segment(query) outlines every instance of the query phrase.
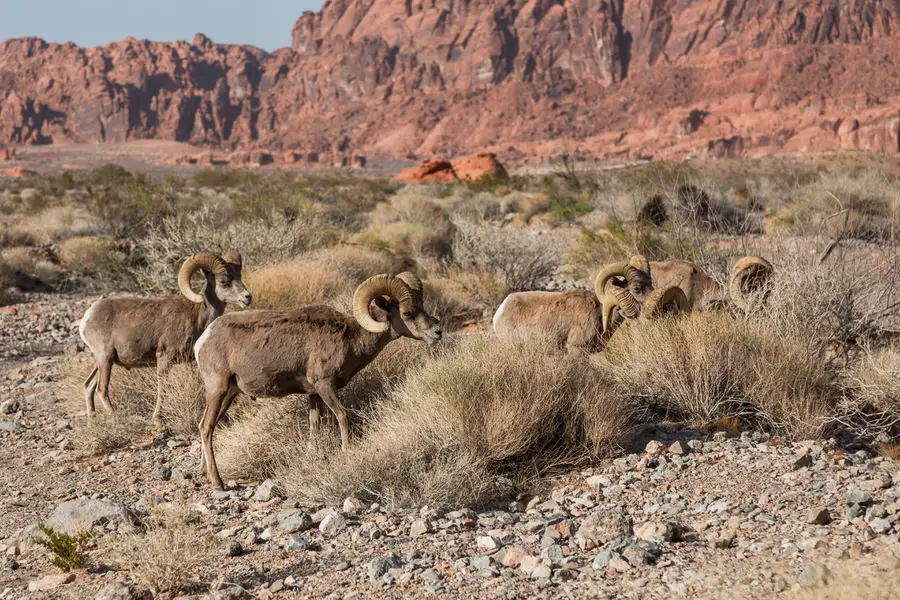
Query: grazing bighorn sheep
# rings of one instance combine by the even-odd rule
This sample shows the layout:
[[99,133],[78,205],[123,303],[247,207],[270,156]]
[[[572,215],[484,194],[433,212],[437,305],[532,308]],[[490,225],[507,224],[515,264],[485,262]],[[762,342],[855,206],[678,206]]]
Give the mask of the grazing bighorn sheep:
[[[358,287],[353,298],[353,319],[327,306],[310,306],[292,310],[258,310],[227,314],[216,320],[195,343],[195,354],[205,389],[206,408],[199,426],[206,472],[211,483],[217,487],[223,487],[213,452],[213,431],[237,394],[242,392],[252,397],[280,397],[297,393],[310,394],[310,439],[318,432],[319,414],[325,404],[336,416],[340,428],[342,449],[349,444],[349,427],[346,413],[337,393],[360,370],[370,363],[388,343],[402,336],[434,343],[442,337],[439,322],[424,310],[421,280],[410,272],[394,276],[384,274],[371,277]],[[374,316],[370,305],[374,302],[376,311]]]
[[[605,267],[601,275],[607,279],[601,282],[598,277],[597,294],[602,299],[608,290],[607,301],[604,305],[604,315],[610,314],[614,307],[626,318],[635,318],[639,312],[621,292],[616,296],[611,293],[624,288],[612,286],[607,290],[606,281],[617,283],[616,278],[624,278],[628,281],[651,281],[653,290],[681,288],[686,301],[685,309],[703,308],[711,300],[722,302],[725,298],[725,291],[721,285],[687,260],[671,260],[650,263],[644,256],[636,255],[627,263],[618,263]],[[728,290],[731,302],[740,309],[747,310],[752,294],[765,289],[765,285],[773,272],[773,267],[769,262],[759,256],[747,256],[737,261],[733,268]],[[632,285],[628,286],[637,301],[645,297],[649,288],[638,290]],[[635,276],[634,270],[639,271],[640,277]]]
[[[91,305],[81,321],[79,329],[81,337],[94,356],[96,365],[84,382],[87,416],[91,417],[95,410],[94,396],[98,390],[105,409],[112,410],[109,398],[109,384],[113,363],[127,368],[157,365],[158,383],[153,420],[158,423],[161,407],[163,377],[172,365],[190,359],[193,345],[210,323],[223,314],[227,302],[247,307],[253,298],[241,280],[242,259],[239,253],[228,253],[223,257],[208,253],[198,253],[187,259],[180,269],[178,283],[182,296],[168,296],[152,298],[126,297],[101,298]],[[190,284],[191,275],[201,269],[207,281],[202,295],[192,290]]]
[[[611,333],[610,323],[614,308],[631,318],[636,318],[641,313],[640,300],[645,304],[643,311],[649,316],[659,315],[672,301],[671,296],[674,292],[650,292],[650,279],[639,268],[622,263],[605,268],[596,279],[595,291],[577,290],[562,292],[530,291],[509,294],[498,308],[493,317],[493,327],[496,334],[503,336],[519,330],[530,329],[540,331],[555,340],[558,346],[569,351],[578,350],[597,351],[604,345]],[[619,275],[625,277],[625,283],[613,279]],[[610,279],[614,281],[607,289],[607,283]]]

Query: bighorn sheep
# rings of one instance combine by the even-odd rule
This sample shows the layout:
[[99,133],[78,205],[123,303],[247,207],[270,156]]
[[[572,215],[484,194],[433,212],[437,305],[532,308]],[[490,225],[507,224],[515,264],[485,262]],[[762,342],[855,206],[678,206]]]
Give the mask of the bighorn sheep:
[[[647,294],[649,289],[658,290],[669,290],[674,287],[681,288],[685,300],[672,296],[675,292],[668,292],[670,301],[679,304],[679,308],[690,310],[703,307],[712,301],[721,301],[725,299],[725,291],[721,285],[689,261],[681,260],[671,260],[650,263],[644,256],[636,255],[627,263],[615,263],[604,268],[597,280],[597,293],[602,302],[605,296],[604,315],[609,315],[615,307],[625,318],[635,318],[639,312],[633,302],[629,301],[621,291],[621,277],[628,282],[630,292],[638,304]],[[752,294],[764,290],[766,283],[773,273],[773,267],[769,262],[759,256],[747,256],[737,261],[733,268],[728,290],[730,301],[739,308],[747,309]],[[636,287],[632,282],[645,282],[651,281],[651,286]],[[612,281],[613,285],[607,286],[607,281]]]
[[[601,271],[596,280],[595,291],[577,290],[562,292],[531,291],[514,293],[507,296],[494,314],[493,327],[496,334],[503,336],[518,330],[533,329],[546,334],[556,341],[559,347],[572,351],[577,349],[597,352],[603,346],[611,333],[610,322],[614,308],[635,319],[641,311],[639,303],[643,301],[645,314],[649,317],[665,312],[672,303],[675,292],[663,290],[651,292],[650,279],[638,268],[628,265],[615,265]],[[625,282],[615,281],[607,288],[607,282],[619,275],[625,276]]]
[[[87,416],[91,417],[95,410],[94,396],[98,390],[105,409],[112,410],[109,398],[109,384],[113,363],[127,368],[157,365],[157,395],[153,416],[153,421],[158,422],[160,416],[163,378],[172,365],[190,359],[193,345],[210,323],[222,315],[227,302],[249,307],[252,297],[241,279],[242,259],[239,253],[228,253],[223,257],[208,253],[198,253],[187,259],[180,269],[178,283],[183,296],[168,296],[153,298],[125,297],[102,298],[93,303],[81,320],[79,330],[82,339],[93,355],[96,365],[84,382]],[[201,269],[207,281],[202,295],[192,290],[190,284],[191,275]]]
[[292,310],[258,310],[227,314],[216,320],[197,341],[194,350],[205,390],[206,406],[199,428],[207,476],[214,486],[223,487],[213,452],[213,433],[219,419],[225,414],[236,395],[241,391],[249,396],[280,397],[297,393],[309,394],[310,404],[309,419],[311,440],[318,431],[320,412],[326,404],[336,417],[340,428],[342,449],[349,444],[349,427],[346,413],[337,393],[360,370],[372,361],[388,343],[402,336],[434,343],[441,339],[440,323],[423,308],[422,282],[410,272],[394,276],[384,274],[371,277],[358,287],[353,298],[353,319],[327,306],[310,306]]

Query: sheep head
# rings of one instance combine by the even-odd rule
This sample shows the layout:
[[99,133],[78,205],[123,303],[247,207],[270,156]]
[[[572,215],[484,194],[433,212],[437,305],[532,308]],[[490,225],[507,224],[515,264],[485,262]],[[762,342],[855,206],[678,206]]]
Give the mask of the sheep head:
[[[391,329],[402,336],[434,343],[441,339],[442,333],[439,321],[424,310],[422,281],[412,273],[407,272],[394,276],[384,274],[370,277],[357,288],[353,298],[353,314],[360,326],[373,333],[383,333]],[[378,313],[373,313],[371,305],[374,303]]]
[[252,300],[252,295],[243,283],[241,278],[242,268],[242,260],[239,253],[231,252],[223,258],[211,253],[197,253],[188,258],[182,266],[179,275],[178,282],[181,293],[189,300],[196,303],[204,302],[204,297],[193,290],[190,284],[191,277],[197,270],[201,270],[207,275],[207,285],[215,285],[214,293],[221,301],[246,307],[250,305]]

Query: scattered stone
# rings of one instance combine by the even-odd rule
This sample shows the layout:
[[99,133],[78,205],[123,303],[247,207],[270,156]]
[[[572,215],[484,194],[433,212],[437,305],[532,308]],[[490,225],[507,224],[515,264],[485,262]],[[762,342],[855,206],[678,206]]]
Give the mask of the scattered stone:
[[152,600],[152,595],[150,591],[139,588],[133,584],[115,581],[107,584],[102,587],[94,598],[94,600]]
[[534,579],[549,579],[552,575],[551,568],[545,565],[538,565],[531,573],[531,577]]
[[279,529],[286,533],[295,533],[309,530],[315,526],[312,519],[306,512],[298,511],[282,519],[279,523]]
[[236,540],[230,540],[224,544],[223,549],[225,556],[232,557],[240,556],[243,551],[242,545]]
[[646,445],[645,449],[645,453],[651,457],[660,455],[665,451],[665,447],[660,441],[652,440]]
[[477,536],[476,541],[476,545],[479,550],[486,551],[492,551],[497,549],[500,545],[496,539],[490,536]]
[[685,447],[679,440],[669,446],[669,453],[676,455],[683,455],[687,453],[687,451]]
[[879,534],[879,535],[888,533],[892,530],[892,526],[890,522],[886,519],[882,518],[878,518],[867,523],[874,533]]
[[518,568],[524,558],[530,555],[525,549],[519,546],[513,546],[502,550],[495,555],[495,559],[507,568]]
[[73,582],[76,578],[74,573],[63,573],[59,574],[54,574],[45,576],[40,579],[29,582],[28,587],[28,591],[33,592],[48,591],[53,590],[63,585]]
[[107,525],[132,527],[135,522],[134,515],[125,507],[107,500],[94,499],[83,497],[77,499],[64,502],[58,506],[46,520],[46,525],[56,530],[73,535],[79,532],[89,530],[93,527]]
[[319,525],[319,531],[327,537],[334,537],[346,528],[347,523],[345,518],[340,514],[336,512],[331,512],[323,518]]
[[10,399],[0,403],[0,413],[8,415],[11,415],[19,411],[20,407],[19,401],[15,399]]
[[525,574],[529,576],[540,566],[540,559],[536,557],[529,555],[525,555],[521,560],[519,564],[519,570]]
[[424,519],[416,519],[412,524],[410,528],[410,535],[413,537],[418,537],[426,534],[432,532],[432,526],[430,522]]
[[363,512],[366,508],[365,504],[354,496],[349,496],[343,501],[342,509],[344,513],[354,515]]
[[829,524],[831,521],[831,516],[829,510],[824,507],[814,507],[809,510],[806,521],[808,524],[825,525]]
[[861,506],[867,506],[873,503],[873,498],[869,492],[858,490],[851,490],[846,495],[846,505],[852,505],[857,504]]
[[808,453],[803,455],[794,461],[793,466],[793,470],[798,470],[802,468],[808,468],[812,466],[813,462],[812,456]]
[[670,522],[646,522],[634,528],[634,536],[639,539],[657,543],[661,543],[674,541],[678,536],[680,532],[680,528],[677,524]]
[[304,537],[296,535],[291,535],[284,540],[282,547],[285,551],[291,552],[294,551],[304,551],[312,549],[312,544]]
[[612,510],[604,508],[597,508],[587,515],[576,532],[575,541],[582,549],[589,549],[597,547],[615,539],[630,536],[632,532],[631,520],[620,507]]
[[273,479],[265,479],[256,489],[252,498],[254,501],[263,502],[268,502],[274,498],[286,498],[287,494],[282,485]]
[[400,568],[402,564],[401,560],[394,554],[377,557],[371,561],[368,566],[368,574],[370,579],[377,579],[383,576],[391,569],[396,568]]

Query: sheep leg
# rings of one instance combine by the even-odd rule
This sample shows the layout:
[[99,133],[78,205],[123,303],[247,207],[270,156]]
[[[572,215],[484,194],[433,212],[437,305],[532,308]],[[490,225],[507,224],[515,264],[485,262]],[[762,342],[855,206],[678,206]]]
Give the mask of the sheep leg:
[[106,357],[101,361],[99,363],[99,381],[97,390],[100,394],[101,402],[106,410],[111,411],[113,410],[110,400],[110,396],[109,385],[113,363],[112,357]]
[[333,379],[319,380],[314,386],[317,393],[337,418],[340,429],[342,450],[346,450],[349,445],[349,426],[346,412],[337,394],[334,381]]
[[163,356],[157,355],[157,396],[152,418],[153,425],[158,430],[162,429],[161,413],[163,390],[163,383],[171,367],[171,362],[167,356]]
[[[236,391],[233,393],[229,393],[223,402],[218,414],[217,423],[221,421],[224,416],[229,409],[232,403],[239,393]],[[255,398],[250,397],[251,401]]]
[[86,411],[87,416],[89,419],[94,415],[95,409],[94,397],[98,383],[97,379],[98,369],[96,365],[84,382],[84,391]]
[[227,381],[216,382],[213,387],[207,386],[206,403],[204,414],[198,427],[200,435],[203,455],[205,463],[207,477],[214,487],[218,489],[225,489],[216,465],[213,448],[213,433],[221,412],[230,393],[237,393],[231,387]]
[[316,442],[319,435],[321,410],[322,412],[324,405],[321,397],[314,393],[309,395],[309,436],[308,445],[310,450],[316,449]]

